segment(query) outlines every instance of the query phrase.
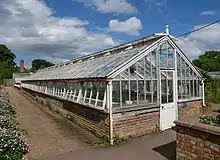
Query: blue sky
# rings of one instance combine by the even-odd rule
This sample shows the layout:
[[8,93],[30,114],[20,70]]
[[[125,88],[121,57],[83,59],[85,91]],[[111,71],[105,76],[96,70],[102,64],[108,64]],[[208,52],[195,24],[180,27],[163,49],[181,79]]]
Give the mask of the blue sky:
[[[25,0],[2,0],[4,5],[0,6],[0,18],[3,19],[4,25],[0,27],[0,43],[4,43],[16,53],[17,58],[17,62],[21,59],[25,59],[25,65],[30,67],[32,59],[39,58],[43,58],[51,61],[57,63],[82,55],[113,46],[118,44],[137,39],[144,36],[164,31],[165,25],[168,24],[170,29],[170,34],[176,36],[194,29],[195,28],[213,21],[220,19],[219,0],[212,0],[212,4],[209,0],[191,1],[163,0],[144,0],[143,2],[136,4],[139,0],[65,0],[61,1],[49,0],[40,1],[34,0],[28,2]],[[220,50],[220,25],[219,23],[204,30],[180,39],[179,44],[190,58],[194,58],[201,54],[206,50],[215,49]],[[209,35],[209,40],[206,39]]]

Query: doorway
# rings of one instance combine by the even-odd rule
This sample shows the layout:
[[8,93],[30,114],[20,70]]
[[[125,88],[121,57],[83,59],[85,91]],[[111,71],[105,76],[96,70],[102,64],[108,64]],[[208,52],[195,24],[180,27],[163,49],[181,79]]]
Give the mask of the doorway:
[[165,130],[171,128],[173,125],[174,127],[174,122],[176,119],[176,115],[175,96],[175,79],[174,72],[176,70],[160,70],[160,99],[161,103],[160,108],[160,128],[161,130]]

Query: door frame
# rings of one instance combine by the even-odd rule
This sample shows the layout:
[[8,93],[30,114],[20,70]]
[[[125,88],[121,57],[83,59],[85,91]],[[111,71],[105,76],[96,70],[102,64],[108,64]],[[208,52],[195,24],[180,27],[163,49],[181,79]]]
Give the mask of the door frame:
[[[162,104],[163,106],[161,95],[162,95],[161,84],[161,76],[162,72],[166,71],[174,73],[173,74],[173,102],[170,104],[174,104],[175,112],[175,120],[179,119],[178,118],[177,115],[178,111],[177,102],[177,78],[176,74],[177,74],[175,69],[160,69],[159,72],[159,84],[160,90],[159,88],[160,95],[159,93],[160,98],[159,96],[160,104],[160,117],[161,117],[162,111]],[[159,122],[160,124],[160,130],[164,130],[162,128],[162,119],[160,118]],[[166,103],[164,104],[168,104],[170,103]]]

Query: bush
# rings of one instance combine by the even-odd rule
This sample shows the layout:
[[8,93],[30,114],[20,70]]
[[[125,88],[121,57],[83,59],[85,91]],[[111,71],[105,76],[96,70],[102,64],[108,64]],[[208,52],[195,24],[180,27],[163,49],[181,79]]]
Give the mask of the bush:
[[206,84],[205,87],[205,97],[207,101],[220,104],[220,79],[212,79],[210,78],[206,80],[205,83]]
[[19,126],[17,122],[14,117],[4,115],[0,115],[0,128],[3,129],[18,130],[19,132]]
[[203,123],[206,124],[220,127],[220,117],[219,116],[215,117],[214,117],[210,115],[204,115],[200,117],[198,121],[199,123]]
[[6,101],[2,99],[0,99],[0,115],[6,115],[10,116],[11,115],[15,115],[15,112],[13,108],[9,103],[9,102]]
[[22,155],[27,153],[28,151],[28,146],[25,139],[20,131],[7,129],[3,128],[5,129],[0,128],[0,159],[8,159],[12,160],[12,157],[16,157],[16,159],[22,158]]

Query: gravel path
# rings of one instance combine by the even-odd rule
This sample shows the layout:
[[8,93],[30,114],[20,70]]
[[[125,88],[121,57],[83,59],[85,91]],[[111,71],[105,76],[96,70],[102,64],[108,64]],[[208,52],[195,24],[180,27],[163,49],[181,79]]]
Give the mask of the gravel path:
[[22,128],[26,130],[28,135],[28,141],[30,145],[30,152],[27,156],[28,159],[37,159],[41,157],[60,154],[81,149],[86,146],[84,142],[79,139],[75,131],[54,119],[48,115],[31,102],[24,97],[24,96],[19,93],[19,91],[13,88],[7,88],[8,93],[17,113],[17,118]]

